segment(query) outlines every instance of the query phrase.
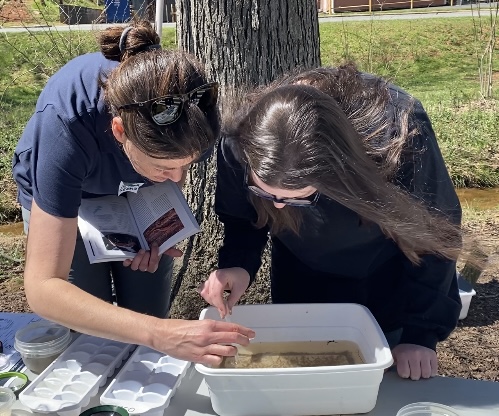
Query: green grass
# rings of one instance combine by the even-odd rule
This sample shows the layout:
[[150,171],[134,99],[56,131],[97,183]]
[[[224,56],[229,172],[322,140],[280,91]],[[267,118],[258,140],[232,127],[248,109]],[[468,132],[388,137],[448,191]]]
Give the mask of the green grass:
[[428,112],[431,118],[433,126],[438,135],[439,143],[453,181],[457,187],[490,187],[499,186],[499,107],[496,103],[476,102],[473,107],[453,108],[436,105],[428,107]]
[[[456,187],[488,187],[499,186],[499,106],[496,100],[481,100],[478,71],[478,59],[484,48],[491,29],[487,19],[483,19],[481,31],[477,29],[479,22],[471,17],[421,20],[375,20],[359,22],[325,23],[320,24],[322,65],[337,65],[347,61],[353,61],[364,71],[379,74],[391,80],[421,100],[429,114],[448,168]],[[499,77],[499,49],[494,55],[495,90],[498,97]]]
[[[440,101],[449,103],[458,100],[468,100],[478,97],[478,54],[482,52],[489,32],[485,27],[481,36],[475,36],[475,28],[476,20],[471,17],[461,18],[405,20],[374,20],[362,22],[324,23],[320,25],[322,63],[335,65],[346,60],[351,60],[357,63],[361,69],[387,77],[424,101],[436,102]],[[495,54],[496,71],[499,67],[499,49]]]
[[[476,19],[463,17],[434,19],[349,22],[320,23],[322,65],[336,65],[351,59],[363,70],[387,77],[420,99],[430,114],[446,162],[456,186],[499,186],[499,108],[495,101],[484,102],[480,100],[478,76],[478,53],[483,50],[487,33],[486,20],[483,20],[483,34],[475,36]],[[33,109],[38,95],[49,77],[61,66],[74,56],[98,49],[94,33],[77,31],[65,32],[55,30],[50,34],[46,31],[29,34],[9,34],[0,41],[0,136],[0,223],[18,213],[15,203],[15,188],[10,174],[12,152]],[[175,30],[171,28],[163,30],[163,47],[175,47]],[[495,73],[498,74],[499,56],[495,51]],[[493,85],[496,90],[499,86],[496,78]]]
[[11,172],[11,160],[14,148],[26,123],[33,111],[38,95],[48,79],[56,70],[71,58],[87,51],[97,50],[97,45],[93,34],[86,32],[54,32],[50,34],[33,32],[33,36],[29,34],[1,35],[3,39],[0,43],[0,112],[2,116],[0,120],[0,185],[3,191],[0,195],[0,221],[10,218],[19,213],[15,204],[15,189],[12,185]]
[[[52,30],[50,33],[46,31],[40,32],[0,35],[0,185],[2,191],[0,195],[0,223],[17,218],[19,211],[15,202],[16,192],[11,173],[11,161],[14,149],[27,121],[33,112],[38,96],[49,77],[71,58],[87,52],[97,51],[98,47],[95,33],[84,31],[75,31],[67,32]],[[162,43],[165,48],[175,47],[175,30],[170,28],[164,30]]]

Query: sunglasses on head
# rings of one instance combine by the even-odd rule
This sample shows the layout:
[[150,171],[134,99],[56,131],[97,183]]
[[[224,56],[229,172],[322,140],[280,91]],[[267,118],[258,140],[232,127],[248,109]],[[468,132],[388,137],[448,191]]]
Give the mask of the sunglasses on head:
[[148,112],[155,123],[162,126],[171,124],[178,120],[182,112],[184,104],[187,102],[192,103],[201,108],[205,108],[216,105],[218,94],[218,82],[213,82],[202,85],[185,94],[175,94],[167,95],[142,102],[131,103],[118,107],[118,110],[122,110],[127,111],[137,109]]
[[244,186],[251,192],[258,197],[272,201],[276,203],[280,203],[285,204],[290,206],[301,207],[314,207],[316,204],[321,194],[317,191],[311,195],[303,198],[284,198],[280,199],[258,187],[254,185],[249,184],[248,177],[249,179],[249,168],[247,163],[245,167],[244,182]]

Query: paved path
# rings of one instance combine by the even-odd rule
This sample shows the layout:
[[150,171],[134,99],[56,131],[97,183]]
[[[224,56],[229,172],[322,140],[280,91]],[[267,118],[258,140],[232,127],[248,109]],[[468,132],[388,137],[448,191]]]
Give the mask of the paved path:
[[[425,11],[417,12],[392,13],[367,15],[363,14],[357,16],[353,15],[343,16],[340,14],[336,14],[333,16],[320,18],[319,22],[334,22],[357,21],[368,21],[372,20],[376,21],[381,20],[409,20],[433,18],[462,17],[478,16],[476,11],[472,12],[468,5],[466,10],[461,10],[451,11],[443,10],[432,12]],[[482,9],[482,15],[485,13]]]
[[[363,14],[355,15],[350,14],[346,15],[339,13],[326,17],[319,18],[320,23],[327,22],[335,22],[376,20],[410,20],[428,18],[457,17],[464,17],[477,16],[477,8],[471,9],[469,4],[463,6],[451,6],[433,11],[428,11],[429,9],[414,9],[414,12],[409,12],[397,13],[392,11],[385,14],[376,13],[372,15]],[[45,26],[21,27],[0,27],[0,34],[5,33],[11,33],[31,31],[83,31],[94,30],[98,31],[110,26],[118,25],[116,24],[80,24],[76,25]],[[486,5],[482,5],[481,12],[483,16],[490,14]],[[163,23],[163,28],[171,27],[175,27],[175,23]]]

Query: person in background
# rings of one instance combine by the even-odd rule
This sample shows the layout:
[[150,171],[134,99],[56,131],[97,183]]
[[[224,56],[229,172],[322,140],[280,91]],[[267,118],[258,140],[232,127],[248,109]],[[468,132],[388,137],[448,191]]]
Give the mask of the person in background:
[[234,355],[237,349],[231,343],[246,345],[255,332],[241,326],[224,322],[167,319],[174,257],[183,254],[174,247],[160,257],[156,245],[149,252],[141,251],[131,261],[90,264],[77,225],[77,214],[82,198],[118,194],[124,189],[136,189],[169,180],[181,185],[190,166],[210,152],[219,134],[219,116],[217,108],[217,84],[207,80],[202,67],[194,57],[179,51],[161,50],[159,38],[149,23],[139,21],[127,27],[112,27],[100,33],[101,52],[82,55],[68,62],[50,79],[39,97],[34,115],[30,119],[16,148],[13,160],[13,173],[28,235],[24,278],[27,300],[35,313],[80,332],[129,343],[145,345],[178,358],[209,364],[217,364],[226,356]]
[[[456,261],[461,248],[461,207],[443,160],[429,119],[420,102],[399,88],[375,76],[362,73],[351,64],[335,68],[320,68],[287,75],[269,86],[246,95],[225,125],[218,151],[218,166],[215,210],[224,227],[225,235],[219,254],[219,266],[198,289],[206,301],[218,308],[222,317],[229,313],[254,278],[261,264],[262,253],[270,234],[271,246],[271,295],[273,303],[320,303],[349,302],[361,304],[369,308],[387,337],[400,377],[415,379],[436,376],[438,369],[436,347],[456,326],[461,306],[456,277]],[[231,291],[226,300],[223,291]]]

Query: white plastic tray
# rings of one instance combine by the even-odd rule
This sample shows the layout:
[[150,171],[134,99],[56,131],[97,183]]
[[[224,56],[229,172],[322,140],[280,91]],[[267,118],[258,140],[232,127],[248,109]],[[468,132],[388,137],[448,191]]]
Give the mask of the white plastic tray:
[[127,344],[82,334],[53,362],[38,376],[37,376],[19,396],[21,403],[37,413],[56,413],[62,416],[75,416],[80,414],[82,408],[88,405],[91,398],[97,394],[99,387],[103,387],[107,380],[128,356],[135,345]]
[[116,405],[123,407],[131,414],[137,414],[150,416],[163,414],[182,379],[189,368],[190,362],[179,360],[146,347],[139,346],[117,375],[111,382],[100,398],[101,404]]
[[[367,413],[373,409],[376,403],[378,391],[385,369],[391,366],[393,359],[384,334],[370,311],[362,305],[342,303],[332,304],[282,304],[234,305],[231,317],[233,322],[254,329],[256,336],[251,342],[257,343],[322,341],[328,343],[332,341],[349,341],[356,344],[364,360],[363,364],[328,366],[276,368],[214,368],[199,364],[195,365],[196,370],[203,374],[209,390],[213,409],[219,416],[257,416],[280,415],[293,416]],[[201,312],[200,319],[220,320],[217,308],[209,307]]]

